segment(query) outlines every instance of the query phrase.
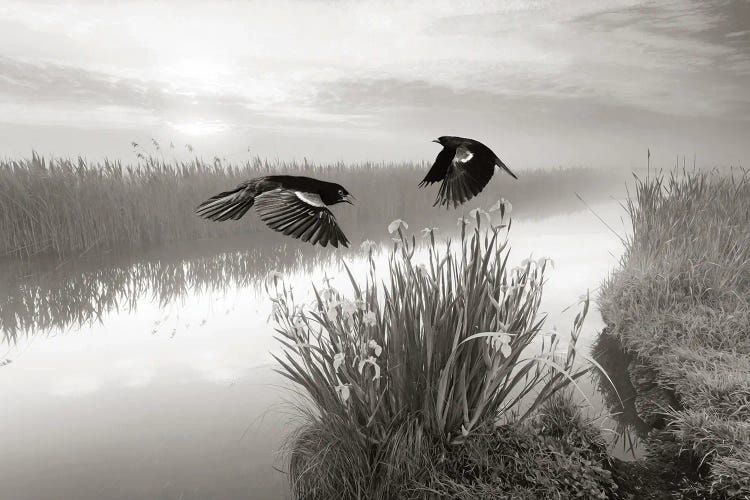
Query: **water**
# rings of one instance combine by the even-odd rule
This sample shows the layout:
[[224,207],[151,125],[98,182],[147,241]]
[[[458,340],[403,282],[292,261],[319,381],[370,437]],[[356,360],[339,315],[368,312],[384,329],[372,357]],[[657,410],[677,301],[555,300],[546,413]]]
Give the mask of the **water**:
[[[133,498],[187,499],[282,498],[288,496],[281,445],[296,423],[288,401],[291,395],[274,369],[271,353],[278,349],[268,317],[271,308],[263,289],[263,278],[269,270],[280,270],[302,295],[327,275],[342,284],[346,282],[338,259],[341,254],[356,272],[364,266],[364,256],[355,248],[342,254],[290,241],[270,232],[262,241],[198,242],[128,257],[89,256],[64,262],[5,263],[1,285],[8,291],[0,295],[0,323],[4,337],[0,357],[11,362],[0,368],[1,422],[0,482],[4,498],[23,499],[56,498],[76,499]],[[537,214],[514,219],[511,235],[511,262],[517,264],[530,255],[551,257],[556,265],[545,288],[542,310],[549,313],[548,326],[567,332],[578,309],[575,302],[589,289],[593,293],[618,260],[622,247],[618,237],[582,206],[575,212]],[[595,212],[623,234],[618,200],[596,202]],[[593,307],[578,345],[591,346],[604,324]],[[609,412],[594,380],[582,380],[593,406],[589,411],[594,417]],[[621,442],[612,445],[613,454],[627,458]],[[618,422],[602,416],[600,424],[614,430]],[[377,230],[384,245],[391,243],[383,225]],[[443,234],[455,230],[455,216],[451,224],[443,224]],[[422,226],[411,221],[415,233]]]

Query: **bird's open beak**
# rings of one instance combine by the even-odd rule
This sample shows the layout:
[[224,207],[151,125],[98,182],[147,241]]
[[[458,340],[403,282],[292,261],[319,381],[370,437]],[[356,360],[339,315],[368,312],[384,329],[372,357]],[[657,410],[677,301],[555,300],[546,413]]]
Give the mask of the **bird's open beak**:
[[432,142],[434,142],[440,144],[440,141],[436,139],[431,141]]
[[343,201],[353,205],[353,201],[355,200],[354,196],[350,194],[347,194],[343,199]]

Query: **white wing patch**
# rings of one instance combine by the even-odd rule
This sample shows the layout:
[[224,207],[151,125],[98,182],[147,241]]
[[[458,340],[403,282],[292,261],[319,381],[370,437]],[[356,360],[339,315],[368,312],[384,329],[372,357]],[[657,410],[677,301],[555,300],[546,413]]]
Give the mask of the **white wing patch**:
[[294,193],[300,200],[309,205],[319,207],[324,207],[326,206],[318,194],[303,192],[294,190]]
[[467,149],[463,147],[459,147],[456,151],[454,158],[454,162],[466,163],[472,159],[474,154]]

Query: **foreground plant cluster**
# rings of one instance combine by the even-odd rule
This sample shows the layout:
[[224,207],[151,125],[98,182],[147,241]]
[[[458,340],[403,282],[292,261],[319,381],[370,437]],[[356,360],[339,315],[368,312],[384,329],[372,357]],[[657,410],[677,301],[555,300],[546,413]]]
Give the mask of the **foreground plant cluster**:
[[[305,421],[289,445],[291,488],[297,498],[569,498],[608,498],[616,489],[600,434],[581,417],[568,392],[587,370],[576,364],[576,342],[589,304],[587,299],[576,317],[565,351],[556,332],[545,332],[538,310],[549,260],[527,261],[520,267],[509,270],[505,225],[491,226],[488,213],[474,211],[474,222],[460,220],[461,240],[438,246],[433,229],[423,231],[428,244],[418,245],[415,237],[406,237],[407,224],[396,220],[389,228],[395,236],[384,276],[378,273],[374,248],[367,246],[369,271],[360,281],[349,271],[353,294],[348,297],[328,284],[316,292],[313,304],[300,303],[279,275],[271,276],[268,287],[283,353],[277,358],[283,374],[295,383],[310,403],[298,405]],[[507,205],[500,204],[491,216],[503,219]]]
[[674,394],[676,401],[673,408],[658,404],[642,410],[644,420],[665,420],[663,429],[652,432],[647,442],[650,464],[677,485],[682,496],[699,498],[750,498],[750,209],[750,181],[745,171],[729,175],[686,173],[637,181],[635,197],[628,205],[633,232],[627,243],[621,267],[605,282],[600,299],[602,313],[611,330],[650,372],[655,374],[657,384]]

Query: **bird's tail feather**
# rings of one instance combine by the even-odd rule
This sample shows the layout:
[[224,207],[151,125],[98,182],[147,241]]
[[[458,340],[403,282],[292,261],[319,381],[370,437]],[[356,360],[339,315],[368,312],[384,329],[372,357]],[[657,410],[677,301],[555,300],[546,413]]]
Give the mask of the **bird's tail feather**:
[[446,209],[450,209],[452,204],[454,209],[455,208],[473,196],[465,185],[458,179],[453,178],[444,180],[440,187],[436,198],[433,207],[440,205],[445,207]]
[[196,209],[196,214],[204,218],[216,221],[237,220],[241,218],[253,205],[254,201],[254,196],[248,196],[245,192],[245,187],[240,187],[230,191],[223,192],[212,197],[200,204]]
[[511,176],[515,179],[517,180],[519,178],[498,158],[496,158],[496,165],[505,171]]

